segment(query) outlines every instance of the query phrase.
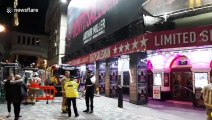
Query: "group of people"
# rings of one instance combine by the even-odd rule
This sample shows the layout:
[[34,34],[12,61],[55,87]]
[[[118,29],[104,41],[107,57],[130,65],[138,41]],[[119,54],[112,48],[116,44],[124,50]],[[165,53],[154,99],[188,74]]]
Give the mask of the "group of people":
[[11,116],[11,104],[13,104],[15,117],[15,120],[17,120],[21,117],[23,116],[20,116],[20,112],[21,108],[20,107],[21,103],[25,96],[27,92],[27,88],[25,84],[24,85],[23,80],[20,74],[19,76],[18,74],[14,76],[14,74],[12,73],[10,73],[8,79],[4,81],[5,83],[4,87],[6,95],[7,106],[8,112],[7,118]]
[[28,85],[25,84],[23,79],[21,75],[18,74],[14,76],[14,74],[13,73],[9,73],[8,79],[4,80],[4,86],[7,104],[8,113],[10,113],[6,116],[7,118],[11,116],[11,104],[13,103],[14,108],[15,120],[17,120],[21,117],[20,114],[20,106],[22,102],[25,103],[34,103],[36,100],[37,95],[38,97],[38,89],[36,88],[26,87],[28,86],[32,86],[29,84],[40,84],[41,80],[36,72],[33,73],[33,78],[29,81]]
[[[72,102],[75,115],[75,117],[78,117],[79,115],[77,109],[76,102],[76,98],[79,97],[78,89],[79,85],[74,79],[74,77],[70,75],[70,71],[65,71],[65,74],[61,81],[62,89],[63,102],[62,103],[62,112],[65,113],[67,112],[69,117],[71,117],[71,102]],[[87,71],[86,75],[85,88],[86,92],[85,94],[86,110],[82,111],[88,113],[93,113],[93,101],[94,95],[95,85],[92,81],[91,83],[91,79],[93,76],[92,71]],[[90,108],[89,105],[89,101],[90,103]]]

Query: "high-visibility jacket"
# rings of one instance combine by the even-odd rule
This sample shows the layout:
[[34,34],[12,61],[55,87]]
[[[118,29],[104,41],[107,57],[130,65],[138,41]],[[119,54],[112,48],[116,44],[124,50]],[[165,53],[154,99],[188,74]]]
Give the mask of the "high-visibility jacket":
[[62,92],[63,91],[65,91],[64,87],[66,82],[70,81],[70,78],[69,78],[65,76],[61,79]]
[[78,86],[79,84],[74,81],[67,81],[64,86],[65,92],[67,98],[77,98],[79,96],[78,91]]
[[212,109],[212,83],[211,83],[207,85],[203,88],[203,95],[204,103],[208,109],[209,108]]

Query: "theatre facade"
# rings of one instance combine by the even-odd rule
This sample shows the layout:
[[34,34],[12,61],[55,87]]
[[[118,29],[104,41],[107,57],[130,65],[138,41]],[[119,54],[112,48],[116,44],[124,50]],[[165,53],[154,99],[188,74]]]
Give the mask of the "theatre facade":
[[[197,20],[196,16],[194,16],[198,22],[193,21],[192,25],[188,20],[194,20],[183,14],[180,19],[172,14],[169,15],[172,21],[171,27],[166,24],[153,25],[151,32],[147,30],[148,26],[145,19],[146,14],[142,14],[142,32],[136,32],[140,34],[133,34],[132,31],[138,30],[128,28],[128,36],[118,33],[120,35],[125,37],[108,45],[101,46],[101,49],[95,50],[83,55],[72,58],[67,57],[72,55],[70,51],[75,51],[77,46],[82,49],[84,46],[95,47],[91,45],[97,44],[98,41],[105,40],[113,33],[113,34],[117,33],[115,28],[109,27],[115,23],[119,24],[119,26],[112,26],[114,27],[121,28],[134,22],[141,17],[140,13],[137,18],[131,21],[131,19],[127,18],[120,23],[115,22],[118,18],[114,18],[114,10],[118,10],[124,7],[134,8],[130,13],[134,13],[138,9],[140,5],[144,4],[143,10],[139,10],[145,13],[144,9],[153,4],[154,0],[145,4],[138,1],[133,3],[124,4],[123,0],[112,0],[107,4],[111,4],[108,9],[106,6],[100,17],[95,19],[96,21],[87,25],[85,30],[80,29],[81,33],[73,29],[74,21],[81,17],[70,17],[70,23],[73,23],[68,27],[67,37],[66,56],[64,63],[74,66],[80,70],[81,78],[83,82],[86,68],[88,68],[94,72],[96,79],[96,85],[100,93],[101,94],[110,97],[117,97],[118,93],[118,87],[122,87],[124,95],[131,103],[138,104],[144,104],[148,102],[148,99],[163,100],[185,101],[193,103],[196,106],[202,105],[201,96],[202,87],[208,84],[212,74],[212,23],[205,22],[206,18]],[[188,0],[186,10],[195,9]],[[204,0],[198,8],[202,8],[209,5],[204,3]],[[176,0],[169,5],[181,5]],[[204,11],[199,13],[202,17],[205,14],[211,14]],[[70,1],[69,9],[70,11],[74,8]],[[102,5],[108,6],[106,3],[102,3]],[[153,14],[160,16],[158,12]],[[160,12],[163,16],[164,11]],[[148,13],[152,13],[150,9]],[[187,23],[187,27],[183,25]],[[73,35],[71,31],[75,31]],[[158,6],[153,9],[158,9]],[[187,22],[183,19],[188,19]],[[121,11],[115,11],[118,13]],[[83,16],[84,14],[79,14]]]

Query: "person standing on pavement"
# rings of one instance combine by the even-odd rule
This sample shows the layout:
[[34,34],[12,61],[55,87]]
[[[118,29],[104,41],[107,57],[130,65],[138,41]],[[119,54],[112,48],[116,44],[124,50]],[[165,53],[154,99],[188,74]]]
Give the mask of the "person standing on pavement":
[[23,80],[20,75],[15,75],[15,80],[10,82],[11,83],[12,95],[11,100],[13,104],[14,108],[15,119],[13,120],[18,120],[20,116],[20,110],[21,110],[20,106],[22,101],[27,93],[27,88],[25,84],[24,85]]
[[208,85],[204,86],[203,91],[202,89],[203,95],[203,97],[204,103],[206,107],[206,113],[208,116],[207,120],[212,120],[212,76],[210,79],[210,83]]
[[6,95],[7,107],[8,113],[9,114],[5,117],[8,118],[12,115],[10,114],[11,112],[11,106],[12,102],[11,101],[12,93],[10,81],[13,80],[14,80],[14,74],[12,73],[10,73],[8,79],[3,82],[5,82],[4,87],[4,88]]
[[65,71],[65,75],[64,76],[61,80],[62,91],[62,95],[63,99],[62,102],[62,113],[67,113],[67,101],[66,96],[64,92],[65,91],[64,86],[66,82],[70,80],[70,71]]
[[77,109],[76,102],[76,98],[79,97],[78,88],[79,84],[75,81],[74,82],[74,77],[71,77],[70,81],[67,81],[64,86],[65,94],[67,99],[67,103],[68,111],[67,109],[68,113],[68,116],[71,117],[71,102],[73,103],[73,107],[75,115],[75,117],[78,117],[79,115]]
[[[85,87],[86,91],[85,96],[86,108],[87,109],[82,112],[85,112],[93,113],[93,102],[94,94],[95,86],[91,81],[91,79],[93,76],[91,71],[89,71],[88,70],[86,79],[85,83]],[[89,111],[89,110],[89,98],[91,103],[90,105],[91,109],[91,111]]]
[[35,71],[32,79],[32,83],[30,84],[35,84],[35,86],[37,87],[33,88],[33,102],[37,101],[36,102],[38,101],[36,99],[39,95],[39,91],[41,82],[41,78],[38,77],[38,73],[36,72]]

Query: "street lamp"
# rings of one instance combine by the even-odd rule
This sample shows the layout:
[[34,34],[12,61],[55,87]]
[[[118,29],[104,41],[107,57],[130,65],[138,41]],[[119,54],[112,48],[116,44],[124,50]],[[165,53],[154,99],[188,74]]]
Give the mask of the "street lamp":
[[5,27],[4,26],[0,24],[0,32],[4,32],[5,31]]
[[68,1],[66,0],[60,0],[62,3],[66,3]]

